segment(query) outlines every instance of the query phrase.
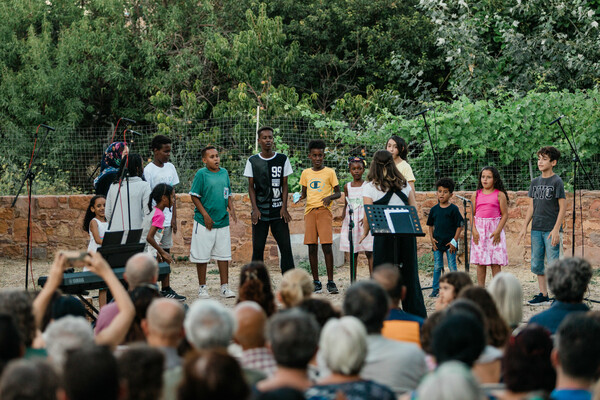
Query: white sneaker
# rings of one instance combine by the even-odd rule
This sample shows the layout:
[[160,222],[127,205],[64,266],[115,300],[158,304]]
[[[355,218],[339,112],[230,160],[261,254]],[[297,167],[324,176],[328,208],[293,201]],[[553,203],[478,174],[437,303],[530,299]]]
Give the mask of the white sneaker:
[[221,289],[220,293],[221,297],[226,298],[232,298],[236,297],[236,295],[233,291],[229,289],[229,285],[227,284],[223,284],[222,286],[221,284]]
[[200,286],[198,292],[198,298],[201,299],[206,299],[210,298],[206,284],[202,286]]

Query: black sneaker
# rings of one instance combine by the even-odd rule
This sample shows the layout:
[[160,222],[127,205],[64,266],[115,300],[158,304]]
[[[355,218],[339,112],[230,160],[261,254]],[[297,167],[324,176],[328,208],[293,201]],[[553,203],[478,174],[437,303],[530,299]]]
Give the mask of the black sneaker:
[[430,298],[434,298],[438,297],[439,293],[439,290],[433,290],[430,294],[429,296]]
[[338,294],[339,292],[339,291],[334,281],[328,281],[327,286],[326,284],[327,289],[330,294]]
[[322,285],[320,281],[314,281],[314,293],[322,293]]
[[550,304],[550,300],[548,296],[544,296],[542,293],[538,293],[540,294],[534,296],[533,299],[528,301],[528,304],[533,306],[546,305]]
[[173,299],[182,302],[186,301],[186,297],[178,294],[172,288],[168,287],[169,288],[162,289],[160,293],[164,298]]

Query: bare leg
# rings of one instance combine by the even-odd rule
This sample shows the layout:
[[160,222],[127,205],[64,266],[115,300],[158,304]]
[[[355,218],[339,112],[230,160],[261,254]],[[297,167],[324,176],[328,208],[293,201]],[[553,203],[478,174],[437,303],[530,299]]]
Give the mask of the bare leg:
[[369,251],[365,251],[365,255],[367,259],[368,263],[370,277],[372,278],[373,268],[373,253]]
[[219,271],[220,277],[220,281],[222,285],[228,283],[228,261],[224,261],[218,260],[217,263]]
[[319,281],[318,268],[318,245],[316,244],[310,244],[308,245],[309,255],[309,261],[312,274],[314,282],[315,281]]
[[196,264],[198,279],[199,285],[206,285],[206,281],[207,263],[198,263]]
[[332,244],[323,244],[321,245],[324,255],[324,257],[326,266],[328,281],[333,281],[333,257]]
[[485,283],[487,271],[487,266],[485,265],[477,265],[477,277],[478,285],[482,287],[485,287]]
[[492,277],[495,277],[500,271],[501,273],[501,266],[499,265],[492,265],[491,267],[492,273]]
[[547,282],[545,276],[546,275],[537,275],[539,288],[540,288],[540,292],[545,296],[548,296]]

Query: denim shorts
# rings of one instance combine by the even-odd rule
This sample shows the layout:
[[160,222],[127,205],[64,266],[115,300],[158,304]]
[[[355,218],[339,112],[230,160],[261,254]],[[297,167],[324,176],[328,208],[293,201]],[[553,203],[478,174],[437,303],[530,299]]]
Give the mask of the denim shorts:
[[537,275],[545,275],[545,258],[548,265],[555,260],[559,259],[562,254],[562,232],[558,233],[560,237],[559,242],[555,247],[551,245],[550,232],[531,230],[531,271]]

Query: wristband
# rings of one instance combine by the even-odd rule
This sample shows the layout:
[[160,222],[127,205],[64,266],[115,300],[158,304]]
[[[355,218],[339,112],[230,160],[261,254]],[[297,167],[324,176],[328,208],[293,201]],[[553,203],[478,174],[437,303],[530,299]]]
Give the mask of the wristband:
[[450,242],[450,244],[456,248],[458,248],[458,244],[456,240],[453,238]]

